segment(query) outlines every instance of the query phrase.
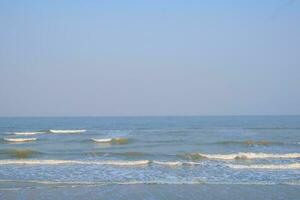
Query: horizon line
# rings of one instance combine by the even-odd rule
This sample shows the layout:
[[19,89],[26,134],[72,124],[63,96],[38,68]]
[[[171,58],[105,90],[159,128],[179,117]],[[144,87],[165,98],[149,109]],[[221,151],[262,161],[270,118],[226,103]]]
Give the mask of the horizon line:
[[259,117],[286,116],[286,117],[291,116],[300,116],[300,114],[222,114],[218,115],[43,115],[34,115],[14,116],[1,116],[0,114],[0,118],[71,118],[90,117],[101,117],[105,118],[114,117]]

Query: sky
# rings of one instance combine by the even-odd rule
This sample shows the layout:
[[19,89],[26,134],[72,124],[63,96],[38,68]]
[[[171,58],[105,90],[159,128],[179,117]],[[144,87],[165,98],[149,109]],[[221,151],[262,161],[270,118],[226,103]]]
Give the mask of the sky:
[[89,0],[66,1],[56,0],[41,1],[35,0],[0,0],[0,116],[134,116],[157,115],[300,115],[300,0],[275,0],[271,1],[251,0],[205,0],[201,1],[191,0],[134,0]]

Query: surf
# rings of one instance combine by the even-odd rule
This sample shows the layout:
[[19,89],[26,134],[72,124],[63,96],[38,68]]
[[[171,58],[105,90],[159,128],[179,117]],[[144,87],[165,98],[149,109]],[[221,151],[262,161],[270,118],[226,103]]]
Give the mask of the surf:
[[172,167],[179,167],[190,166],[201,165],[201,163],[197,162],[193,162],[177,161],[160,161],[155,160],[151,161],[151,164],[159,165],[163,166]]
[[60,130],[50,129],[49,132],[52,133],[82,133],[88,131],[83,129],[81,130]]
[[293,163],[289,164],[266,164],[248,165],[226,165],[229,167],[235,169],[260,169],[277,170],[281,170],[296,169],[300,169],[300,163]]
[[184,181],[166,181],[162,180],[144,181],[93,181],[57,181],[37,180],[18,180],[0,179],[0,183],[21,183],[32,184],[53,185],[57,186],[62,185],[67,185],[76,186],[85,185],[83,186],[89,185],[93,186],[112,185],[137,185],[141,184],[152,185],[191,185],[198,184],[202,184],[206,183],[202,181],[197,179],[196,180]]
[[191,162],[172,161],[144,160],[103,160],[95,161],[73,160],[41,160],[31,159],[27,160],[23,159],[19,160],[11,160],[8,159],[4,160],[0,160],[0,165],[66,165],[70,164],[87,165],[102,165],[123,166],[140,166],[155,165],[159,165],[172,167],[176,167],[194,165],[198,165],[201,163]]
[[38,139],[36,138],[4,138],[3,137],[4,141],[11,142],[21,143],[24,142],[30,142],[35,141]]
[[152,161],[153,164],[161,165],[173,167],[180,166],[184,165],[183,164],[183,162],[177,161]]
[[116,160],[110,160],[96,161],[92,161],[72,160],[26,160],[22,159],[24,160],[0,160],[0,165],[63,165],[70,164],[89,165],[106,165],[125,166],[134,166],[147,165],[151,162],[148,160],[126,161]]
[[231,154],[211,154],[193,153],[185,155],[188,158],[197,160],[198,159],[206,159],[225,160],[229,160],[248,159],[291,159],[300,158],[300,153],[296,153],[278,154],[261,153],[245,152],[239,152],[241,153]]
[[45,132],[15,132],[14,135],[23,135],[28,136],[26,135],[30,136],[28,135],[34,135],[43,133]]
[[112,138],[98,139],[92,138],[92,141],[100,143],[108,143],[112,142]]
[[91,140],[97,143],[104,143],[119,144],[126,144],[130,141],[129,140],[128,138],[92,138]]

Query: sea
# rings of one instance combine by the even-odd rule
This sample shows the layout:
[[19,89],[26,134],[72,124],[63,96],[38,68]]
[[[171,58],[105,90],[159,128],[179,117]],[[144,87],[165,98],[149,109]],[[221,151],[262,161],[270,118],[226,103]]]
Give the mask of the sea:
[[0,118],[0,199],[157,199],[293,199],[300,199],[300,116],[185,116],[171,117],[164,117],[4,117]]

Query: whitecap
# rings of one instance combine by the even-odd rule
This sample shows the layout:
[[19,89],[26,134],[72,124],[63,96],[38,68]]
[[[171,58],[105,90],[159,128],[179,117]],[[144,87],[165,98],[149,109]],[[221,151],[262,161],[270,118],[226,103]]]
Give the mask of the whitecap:
[[111,181],[107,182],[99,181],[56,181],[36,180],[19,180],[4,179],[0,179],[0,183],[10,182],[13,183],[29,183],[36,184],[55,185],[127,185],[146,184],[152,184],[150,185],[157,184],[175,185],[192,184],[202,184],[205,183],[199,180],[181,181],[166,181],[162,180],[146,181]]
[[71,160],[26,160],[22,159],[24,160],[0,160],[0,165],[14,165],[18,164],[25,165],[55,165],[72,164],[91,165],[107,165],[126,166],[133,166],[146,165],[151,161],[147,160],[127,161],[115,160],[110,160],[112,161],[107,160],[101,161],[91,161]]
[[296,153],[278,154],[261,153],[245,152],[246,153],[240,152],[241,153],[231,154],[203,154],[199,153],[195,155],[201,158],[214,159],[225,160],[244,159],[283,159],[300,158],[300,153]]
[[128,138],[92,138],[91,140],[98,143],[105,143],[120,144],[127,144],[128,142]]
[[300,163],[294,163],[290,164],[264,164],[246,165],[232,165],[234,164],[226,165],[229,167],[235,169],[262,169],[277,170],[300,169]]
[[94,138],[91,139],[95,142],[104,143],[108,143],[112,141],[112,138],[96,139]]
[[184,164],[182,162],[178,161],[152,161],[152,163],[159,165],[174,166],[181,166]]
[[33,135],[43,133],[45,132],[16,132],[13,134],[18,135]]
[[52,129],[48,131],[51,133],[82,133],[87,131],[85,130],[56,130]]
[[11,142],[28,142],[37,140],[37,138],[2,138],[6,141]]

